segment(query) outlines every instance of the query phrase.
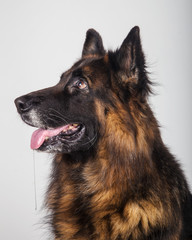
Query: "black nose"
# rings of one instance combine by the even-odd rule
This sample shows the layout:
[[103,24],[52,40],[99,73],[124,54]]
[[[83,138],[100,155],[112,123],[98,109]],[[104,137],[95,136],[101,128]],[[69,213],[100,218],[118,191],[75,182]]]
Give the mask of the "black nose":
[[20,97],[16,99],[15,100],[15,104],[19,113],[21,113],[19,114],[27,112],[32,108],[33,104],[33,99],[31,97],[27,96],[24,96]]

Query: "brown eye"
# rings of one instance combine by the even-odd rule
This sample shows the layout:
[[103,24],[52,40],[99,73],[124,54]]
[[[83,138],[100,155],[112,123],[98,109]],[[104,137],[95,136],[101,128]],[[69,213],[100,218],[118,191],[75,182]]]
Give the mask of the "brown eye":
[[78,79],[80,80],[77,80],[75,84],[77,88],[78,87],[80,89],[84,89],[88,87],[86,81],[82,79]]

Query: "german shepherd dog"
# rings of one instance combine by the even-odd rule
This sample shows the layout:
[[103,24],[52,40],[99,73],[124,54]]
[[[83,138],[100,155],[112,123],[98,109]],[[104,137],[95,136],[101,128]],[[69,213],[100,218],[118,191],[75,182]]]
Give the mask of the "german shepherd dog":
[[134,27],[116,51],[105,51],[100,35],[93,29],[87,31],[81,59],[74,64],[69,70],[63,73],[58,84],[52,87],[30,93],[15,99],[16,106],[21,117],[24,122],[39,129],[33,133],[31,140],[31,148],[36,150],[54,153],[53,168],[46,203],[50,213],[47,220],[51,223],[54,240],[165,240],[192,239],[192,197],[187,182],[179,165],[162,141],[158,124],[147,101],[148,97],[151,92],[151,82],[148,77],[145,61],[140,38],[139,27]]

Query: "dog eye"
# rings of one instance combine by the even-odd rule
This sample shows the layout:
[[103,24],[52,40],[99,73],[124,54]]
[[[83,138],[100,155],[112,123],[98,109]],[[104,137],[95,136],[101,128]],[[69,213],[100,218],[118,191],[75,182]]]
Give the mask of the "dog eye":
[[88,86],[86,81],[82,79],[78,79],[75,83],[75,86],[80,89],[86,89]]

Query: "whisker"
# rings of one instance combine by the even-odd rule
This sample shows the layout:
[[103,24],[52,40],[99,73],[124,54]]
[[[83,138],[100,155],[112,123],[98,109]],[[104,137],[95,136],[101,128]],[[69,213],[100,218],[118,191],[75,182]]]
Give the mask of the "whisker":
[[[89,148],[94,145],[93,144],[96,142],[97,139],[97,133],[93,136],[93,138],[89,140],[90,140],[83,144],[82,145],[86,145],[88,144],[91,143],[91,146]],[[92,143],[91,142],[92,142]]]
[[47,119],[43,121],[45,121],[47,124],[46,120],[52,120],[51,121],[54,123],[57,123],[58,121],[50,116],[46,116],[46,118]]
[[63,121],[68,124],[70,123],[64,118],[60,116],[50,113],[49,114],[49,119],[51,119],[55,121],[56,123],[56,121],[53,117],[57,118]]
[[66,118],[66,116],[65,116],[56,110],[52,108],[49,108],[48,111],[48,115],[51,116],[56,117],[62,120],[68,124],[69,124],[68,120],[70,119]]
[[[60,116],[65,119],[67,117],[63,115],[63,114],[56,110],[52,108],[47,109],[50,110],[54,112]],[[67,119],[69,120],[68,117]],[[49,112],[49,111],[48,110],[48,112]]]

